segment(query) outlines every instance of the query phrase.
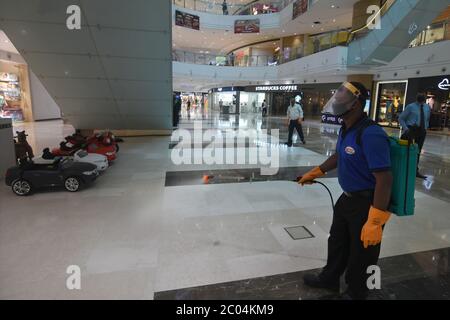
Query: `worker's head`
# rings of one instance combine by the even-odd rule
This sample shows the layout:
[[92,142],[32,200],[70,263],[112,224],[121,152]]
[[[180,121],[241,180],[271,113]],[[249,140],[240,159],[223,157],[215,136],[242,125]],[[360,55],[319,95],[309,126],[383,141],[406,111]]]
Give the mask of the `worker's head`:
[[424,93],[419,93],[417,96],[417,102],[422,104],[423,103],[427,102],[426,101],[426,97]]
[[357,113],[362,113],[366,104],[366,100],[368,99],[369,95],[368,90],[364,86],[364,85],[358,82],[345,82],[338,88],[332,98],[328,102],[325,106],[323,112],[332,114],[336,116],[342,117],[354,112]]

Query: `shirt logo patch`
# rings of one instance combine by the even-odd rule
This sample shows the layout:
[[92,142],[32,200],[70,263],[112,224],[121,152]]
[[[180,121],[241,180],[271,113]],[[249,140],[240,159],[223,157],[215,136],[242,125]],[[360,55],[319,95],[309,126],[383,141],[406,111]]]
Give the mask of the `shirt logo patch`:
[[349,146],[345,148],[345,152],[349,155],[354,155],[356,153],[355,149]]

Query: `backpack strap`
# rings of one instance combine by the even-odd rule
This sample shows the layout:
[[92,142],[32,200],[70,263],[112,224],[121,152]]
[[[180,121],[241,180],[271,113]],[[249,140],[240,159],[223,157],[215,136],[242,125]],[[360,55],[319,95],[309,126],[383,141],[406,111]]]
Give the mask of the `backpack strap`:
[[366,128],[370,127],[371,126],[378,125],[376,122],[369,118],[366,118],[359,127],[357,133],[356,142],[358,146],[362,147],[362,136]]

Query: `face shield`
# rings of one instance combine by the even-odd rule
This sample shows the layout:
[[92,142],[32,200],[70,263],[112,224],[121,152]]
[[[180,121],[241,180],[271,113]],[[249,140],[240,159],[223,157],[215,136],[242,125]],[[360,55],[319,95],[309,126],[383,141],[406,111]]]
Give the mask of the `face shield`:
[[359,90],[355,86],[348,82],[344,82],[339,88],[325,106],[322,112],[330,114],[337,116],[342,116],[350,110],[358,99],[361,94]]

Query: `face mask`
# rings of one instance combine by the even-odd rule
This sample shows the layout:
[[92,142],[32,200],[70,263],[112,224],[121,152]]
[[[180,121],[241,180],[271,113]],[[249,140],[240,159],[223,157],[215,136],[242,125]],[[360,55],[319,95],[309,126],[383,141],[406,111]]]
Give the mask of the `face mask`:
[[354,105],[357,100],[359,95],[360,95],[359,90],[350,83],[346,82],[335,92],[333,96],[328,102],[323,109],[323,113],[327,113],[336,116],[342,116],[349,112]]

